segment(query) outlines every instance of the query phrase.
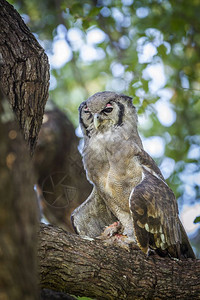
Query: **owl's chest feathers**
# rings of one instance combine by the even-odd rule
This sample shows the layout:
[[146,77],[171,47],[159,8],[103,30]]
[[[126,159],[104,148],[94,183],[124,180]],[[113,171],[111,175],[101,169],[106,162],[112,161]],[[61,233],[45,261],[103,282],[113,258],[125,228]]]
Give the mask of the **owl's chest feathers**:
[[89,142],[86,146],[83,153],[83,159],[88,178],[96,187],[107,204],[115,214],[119,211],[129,212],[129,197],[133,188],[141,181],[142,175],[142,169],[136,156],[134,150],[134,142],[130,143],[123,134],[119,134],[118,132],[109,131],[105,134],[99,134],[91,138]]

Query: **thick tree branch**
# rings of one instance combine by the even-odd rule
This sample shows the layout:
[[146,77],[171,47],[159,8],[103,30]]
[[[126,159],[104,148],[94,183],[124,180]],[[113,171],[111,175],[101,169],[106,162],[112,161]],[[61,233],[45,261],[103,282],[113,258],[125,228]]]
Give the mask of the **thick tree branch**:
[[155,256],[146,257],[140,250],[135,247],[131,247],[130,251],[123,249],[119,246],[105,245],[101,240],[88,240],[76,235],[70,234],[59,228],[42,224],[41,227],[39,241],[39,254],[41,287],[65,292],[76,295],[82,295],[92,297],[96,299],[200,299],[200,261],[190,259],[183,261],[176,261],[169,258],[162,258]]

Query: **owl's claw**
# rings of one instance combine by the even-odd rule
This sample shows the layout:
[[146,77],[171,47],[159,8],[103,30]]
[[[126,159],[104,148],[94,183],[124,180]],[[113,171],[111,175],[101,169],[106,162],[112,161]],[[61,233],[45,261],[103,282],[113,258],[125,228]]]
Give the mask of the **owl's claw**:
[[130,246],[133,242],[133,240],[122,234],[123,230],[122,224],[119,221],[115,222],[109,226],[105,228],[105,229],[99,237],[96,238],[103,240],[105,245],[114,245],[119,246],[124,249],[129,251],[130,253]]
[[98,238],[102,239],[106,239],[113,236],[121,234],[122,225],[121,224],[118,220],[117,222],[115,222],[112,224],[106,227],[105,229]]
[[156,254],[154,250],[149,248],[147,252],[147,257],[151,256]]

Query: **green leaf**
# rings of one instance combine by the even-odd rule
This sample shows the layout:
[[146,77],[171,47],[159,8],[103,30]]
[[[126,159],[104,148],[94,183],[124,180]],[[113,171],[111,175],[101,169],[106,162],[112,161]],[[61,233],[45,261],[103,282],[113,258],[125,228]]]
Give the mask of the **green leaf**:
[[195,218],[194,223],[197,224],[195,223],[200,223],[200,216],[199,216]]
[[161,58],[165,58],[166,56],[166,48],[164,44],[162,44],[158,47],[157,48],[158,54]]

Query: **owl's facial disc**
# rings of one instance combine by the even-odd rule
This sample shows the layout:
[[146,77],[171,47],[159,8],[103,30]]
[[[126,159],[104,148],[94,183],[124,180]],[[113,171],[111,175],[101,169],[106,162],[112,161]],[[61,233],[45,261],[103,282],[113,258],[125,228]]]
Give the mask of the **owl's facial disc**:
[[93,119],[94,126],[97,131],[99,127],[104,124],[112,120],[109,118],[109,114],[113,111],[113,107],[111,103],[107,103],[104,109],[99,113],[95,113]]
[[110,128],[112,128],[123,125],[124,108],[124,104],[117,99],[107,99],[103,98],[104,101],[99,101],[99,99],[94,98],[89,98],[89,102],[88,100],[82,103],[79,109],[80,113],[79,116],[80,122],[83,132],[86,136],[91,137],[95,133],[101,132],[102,133],[106,132]]

